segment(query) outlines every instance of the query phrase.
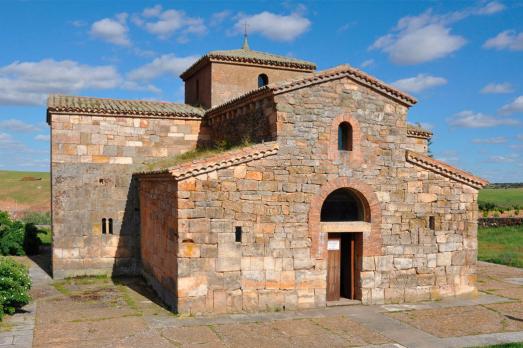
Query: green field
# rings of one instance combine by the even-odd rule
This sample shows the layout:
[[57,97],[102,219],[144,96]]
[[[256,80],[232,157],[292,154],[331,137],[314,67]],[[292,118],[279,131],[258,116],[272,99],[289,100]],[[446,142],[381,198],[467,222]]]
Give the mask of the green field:
[[511,266],[523,268],[523,225],[518,226],[496,227],[487,228],[483,227],[478,229],[478,242],[479,246],[478,255],[479,260]]
[[8,171],[0,171],[0,210],[9,210],[46,211],[50,211],[50,173],[46,172],[30,172]]
[[522,207],[523,207],[523,188],[497,188],[493,189],[484,189],[480,190],[478,200],[480,202],[489,202],[494,204],[498,207],[506,209],[510,209],[516,205]]

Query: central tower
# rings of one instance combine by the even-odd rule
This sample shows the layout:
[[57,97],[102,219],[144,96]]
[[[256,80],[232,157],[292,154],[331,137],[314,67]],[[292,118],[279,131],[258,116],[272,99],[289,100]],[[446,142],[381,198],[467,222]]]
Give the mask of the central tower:
[[263,86],[267,84],[284,80],[299,78],[306,74],[314,72],[316,68],[315,64],[307,61],[251,50],[248,44],[247,37],[245,36],[242,48],[234,50],[211,51],[202,57],[179,76],[185,81],[185,103],[195,106],[200,106],[206,109],[219,105],[245,93]]

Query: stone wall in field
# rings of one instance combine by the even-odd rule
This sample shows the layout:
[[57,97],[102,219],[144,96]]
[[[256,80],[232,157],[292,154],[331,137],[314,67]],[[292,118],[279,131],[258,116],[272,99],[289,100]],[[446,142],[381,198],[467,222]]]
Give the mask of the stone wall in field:
[[[135,273],[139,265],[139,207],[137,186],[131,175],[145,162],[178,154],[196,147],[197,141],[206,139],[207,134],[201,127],[199,119],[97,116],[66,114],[50,114],[51,134],[52,207],[53,234],[53,272],[56,278],[97,273]],[[102,225],[105,220],[105,233]]]
[[509,218],[479,218],[478,221],[478,225],[481,227],[495,227],[510,226],[523,225],[523,217],[517,218],[518,217]]

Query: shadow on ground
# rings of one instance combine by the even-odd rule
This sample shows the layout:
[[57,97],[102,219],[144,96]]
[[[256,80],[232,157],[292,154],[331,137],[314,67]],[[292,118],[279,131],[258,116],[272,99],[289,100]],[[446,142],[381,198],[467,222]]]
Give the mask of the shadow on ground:
[[41,246],[40,249],[40,253],[36,255],[28,255],[28,257],[46,273],[51,277],[52,277],[52,250],[50,246]]

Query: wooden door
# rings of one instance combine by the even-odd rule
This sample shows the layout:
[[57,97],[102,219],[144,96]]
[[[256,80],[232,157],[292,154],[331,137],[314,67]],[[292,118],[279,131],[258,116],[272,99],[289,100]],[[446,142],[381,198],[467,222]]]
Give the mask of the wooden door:
[[341,269],[340,265],[341,253],[341,238],[340,234],[333,234],[329,233],[328,238],[328,243],[327,247],[328,251],[328,258],[327,281],[327,301],[335,301],[339,300],[340,296],[340,283],[341,275],[340,273]]

